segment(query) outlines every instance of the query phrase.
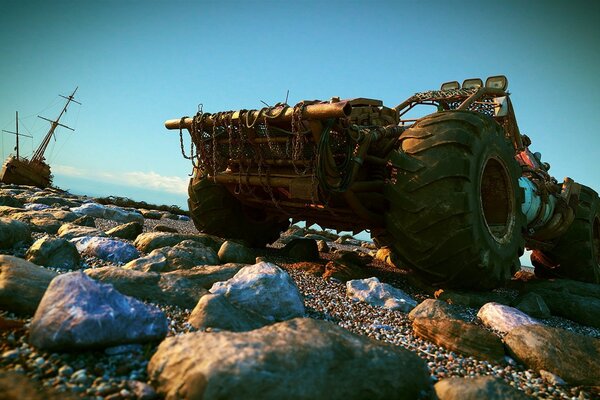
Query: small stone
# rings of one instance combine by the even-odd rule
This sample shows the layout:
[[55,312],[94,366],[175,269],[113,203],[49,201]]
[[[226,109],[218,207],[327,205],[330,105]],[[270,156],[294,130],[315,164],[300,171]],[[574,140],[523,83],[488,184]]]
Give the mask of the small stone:
[[540,375],[543,380],[553,385],[558,386],[562,386],[566,385],[566,383],[562,378],[557,375],[545,370],[542,369],[538,371]]
[[86,369],[81,369],[76,371],[71,375],[70,380],[72,383],[79,384],[84,384],[88,382],[89,380]]
[[19,349],[12,349],[14,350],[10,350],[3,352],[1,358],[8,361],[12,361],[18,359],[20,355],[20,353]]
[[68,365],[64,365],[60,367],[58,371],[59,376],[66,377],[71,376],[73,373],[73,368]]
[[153,387],[143,382],[136,380],[130,380],[126,383],[129,389],[133,394],[137,400],[153,400],[158,398],[157,394]]

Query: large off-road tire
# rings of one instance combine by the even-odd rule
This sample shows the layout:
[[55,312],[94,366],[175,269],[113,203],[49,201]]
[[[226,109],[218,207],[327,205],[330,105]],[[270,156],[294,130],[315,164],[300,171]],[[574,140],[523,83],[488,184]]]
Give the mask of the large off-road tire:
[[497,286],[509,279],[521,267],[518,258],[524,251],[523,231],[526,221],[521,209],[523,194],[517,183],[522,171],[515,159],[511,144],[505,139],[503,129],[491,118],[471,111],[449,111],[430,115],[418,121],[400,137],[401,150],[422,163],[422,167],[414,172],[398,170],[396,180],[385,187],[384,193],[390,204],[386,218],[386,231],[381,240],[392,247],[403,264],[415,270],[435,285],[444,287],[489,288]]
[[597,192],[590,188],[582,185],[579,201],[575,215],[575,219],[565,234],[558,239],[554,248],[547,251],[534,250],[531,255],[531,260],[537,275],[545,277],[557,277],[595,283],[600,283],[600,199]]
[[262,247],[277,240],[281,232],[289,227],[289,219],[276,216],[271,216],[259,209],[246,207],[238,200],[222,185],[210,179],[195,175],[188,186],[188,204],[191,218],[199,231],[224,238],[241,240],[253,247]]

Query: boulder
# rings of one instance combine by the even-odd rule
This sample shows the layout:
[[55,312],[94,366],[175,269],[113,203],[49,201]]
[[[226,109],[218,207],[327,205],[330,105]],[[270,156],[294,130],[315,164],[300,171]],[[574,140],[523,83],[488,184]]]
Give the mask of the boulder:
[[597,362],[600,358],[600,339],[576,334],[563,329],[539,325],[528,325],[514,328],[504,338],[504,342],[511,356],[528,367],[537,371],[542,370],[548,371],[559,376],[568,383],[574,385],[597,385],[600,380],[600,369]]
[[400,265],[395,254],[394,254],[392,249],[388,247],[382,247],[377,250],[377,252],[374,258],[392,266],[396,267]]
[[102,268],[88,269],[84,272],[92,278],[101,282],[113,285],[113,287],[121,293],[144,301],[148,301],[156,304],[176,306],[186,309],[193,309],[196,305],[200,297],[209,292],[200,283],[184,277],[166,274],[162,275],[158,273],[129,270],[117,267],[100,267]]
[[141,343],[161,340],[166,336],[168,328],[167,319],[164,313],[156,307],[147,305],[136,299],[123,295],[114,289],[112,285],[102,284],[91,279],[82,272],[73,272],[57,276],[49,285],[31,322],[29,342],[37,348],[55,351],[101,348],[130,343]]
[[511,282],[512,286],[522,292],[541,292],[545,291],[564,292],[584,297],[592,297],[600,299],[600,285],[596,284],[563,279],[554,279],[552,280],[541,280],[530,282]]
[[25,211],[14,213],[10,217],[29,224],[32,230],[38,232],[43,232],[51,234],[56,234],[59,228],[65,223],[74,221],[78,218],[77,214],[68,211],[53,209],[49,209],[41,211]]
[[198,303],[191,313],[188,323],[197,329],[204,330],[208,328],[238,332],[249,331],[262,327],[271,323],[257,314],[234,306],[222,295],[207,294],[201,297]]
[[403,291],[392,286],[386,283],[382,283],[375,277],[365,279],[353,280],[346,282],[346,291],[347,297],[355,301],[360,301],[365,302],[373,306],[381,307],[392,310],[398,310],[404,312],[409,312],[417,305],[416,301]]
[[191,221],[191,218],[189,216],[185,215],[178,215],[178,219],[179,221],[183,221],[186,222]]
[[139,209],[138,211],[142,214],[144,218],[149,219],[153,219],[157,220],[162,218],[162,211],[143,209]]
[[175,271],[166,273],[145,272],[125,269],[118,267],[105,267],[85,270],[85,274],[104,283],[110,283],[121,293],[143,300],[158,304],[169,305],[174,305],[182,308],[193,309],[201,296],[207,293],[209,289],[214,283],[230,279],[244,266],[239,264],[227,264],[225,265],[199,267],[188,270]]
[[96,228],[95,220],[93,217],[85,215],[76,219],[72,222],[75,225],[84,226],[89,227]]
[[253,251],[245,246],[236,242],[230,241],[225,241],[221,246],[218,253],[219,260],[223,263],[235,263],[250,264],[254,263],[255,255]]
[[326,241],[324,240],[317,240],[317,247],[319,252],[328,253],[329,253],[330,249]]
[[211,293],[224,295],[232,304],[247,311],[253,312],[270,321],[281,321],[305,315],[303,299],[295,283],[287,273],[275,264],[265,262],[261,262],[254,265],[243,267],[230,279],[224,282],[217,282],[210,289]]
[[465,318],[462,314],[461,310],[457,307],[436,299],[426,299],[415,307],[408,315],[409,319],[412,320],[419,318],[446,319],[453,319],[464,320]]
[[16,208],[22,208],[24,207],[24,203],[20,200],[11,195],[0,195],[0,206],[6,206]]
[[417,336],[450,350],[469,356],[492,361],[501,361],[504,357],[504,350],[501,339],[492,333],[477,325],[458,320],[426,318],[416,318],[413,322],[413,330]]
[[517,300],[515,308],[534,318],[549,318],[551,315],[550,311],[543,298],[539,295],[535,293],[531,292],[526,294]]
[[179,231],[175,228],[165,225],[158,224],[160,225],[154,225],[153,231],[158,232],[179,233],[177,232]]
[[325,267],[325,271],[323,277],[327,279],[334,279],[338,280],[342,282],[346,282],[350,280],[354,280],[366,278],[369,272],[359,265],[347,261],[341,260],[327,262]]
[[44,205],[57,207],[78,207],[82,202],[57,196],[34,196],[29,199],[29,203],[45,204]]
[[460,305],[473,308],[479,308],[488,303],[493,302],[507,305],[511,304],[512,300],[508,295],[501,293],[491,291],[489,292],[472,292],[448,290],[447,289],[441,290],[442,289],[435,291],[435,298],[453,305]]
[[35,311],[51,280],[57,275],[56,273],[19,258],[7,255],[0,255],[0,308],[7,311],[28,315],[32,315]]
[[359,266],[366,266],[373,261],[373,257],[366,253],[362,251],[357,250],[355,251],[337,250],[336,253],[339,257],[335,260],[340,263],[348,263]]
[[122,238],[120,239],[134,240],[138,235],[142,233],[143,229],[143,225],[138,222],[128,222],[130,223],[123,224],[115,227],[107,231],[106,234],[112,237]]
[[62,238],[52,238],[48,236],[44,237],[36,241],[28,250],[25,256],[26,259],[38,265],[68,270],[79,269],[80,256],[75,245]]
[[319,259],[319,253],[317,245],[315,239],[294,238],[284,246],[281,250],[282,254],[287,257],[291,258],[295,260],[304,261],[315,261]]
[[516,400],[527,400],[529,397],[522,392],[506,383],[500,379],[490,376],[482,376],[470,378],[453,377],[442,380],[435,384],[434,389],[439,400],[503,400],[507,399]]
[[213,249],[217,253],[224,240],[214,236],[205,234],[198,234],[194,235],[188,234],[176,234],[161,232],[147,232],[139,235],[134,242],[134,244],[141,252],[149,253],[153,250],[163,247],[170,246],[174,246],[186,240],[193,240]]
[[600,298],[588,296],[583,296],[571,293],[567,291],[537,290],[534,292],[543,297],[545,303],[546,303],[552,314],[566,318],[584,325],[600,328]]
[[48,209],[51,209],[52,207],[48,205],[35,203],[28,203],[24,205],[25,210],[40,211]]
[[406,399],[427,398],[432,392],[429,374],[424,361],[410,351],[354,334],[330,322],[299,318],[247,332],[196,332],[168,338],[162,342],[148,364],[148,374],[158,392],[168,400],[181,398],[194,399],[315,399]]
[[0,248],[10,248],[31,243],[32,240],[31,231],[27,224],[13,219],[5,218],[0,218]]
[[482,306],[478,312],[477,317],[483,324],[493,330],[502,334],[505,334],[509,332],[513,329],[520,326],[539,324],[539,322],[516,308],[492,302]]
[[90,237],[89,236],[76,238],[70,241],[76,245],[78,251],[82,254],[95,257],[114,263],[126,263],[136,258],[140,255],[137,249],[131,244],[119,240],[102,237]]
[[161,220],[162,219],[179,220],[179,216],[173,213],[166,211],[168,212],[163,212],[161,216]]
[[73,223],[66,223],[61,226],[57,232],[60,237],[69,240],[76,238],[88,236],[101,237],[105,237],[108,235],[101,230],[94,227],[83,226],[77,225]]
[[208,247],[201,243],[191,240],[185,240],[172,247],[162,247],[154,250],[146,256],[134,260],[128,263],[124,268],[144,271],[165,272],[192,268],[196,266],[207,265],[215,265],[220,263],[216,252],[210,247]]
[[102,218],[124,223],[133,222],[138,222],[143,224],[144,218],[137,210],[127,209],[114,206],[107,206],[92,202],[85,203],[78,207],[71,208],[71,211],[80,215],[86,215],[97,218]]

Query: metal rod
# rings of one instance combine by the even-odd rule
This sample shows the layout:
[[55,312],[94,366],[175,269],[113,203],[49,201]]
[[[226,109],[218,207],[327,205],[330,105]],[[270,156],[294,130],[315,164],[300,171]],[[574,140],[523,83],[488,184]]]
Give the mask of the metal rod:
[[[309,105],[301,109],[301,119],[315,119],[344,118],[350,115],[352,111],[352,107],[350,103],[346,101],[340,102]],[[246,117],[251,121],[260,120],[265,118],[269,121],[278,122],[286,122],[291,121],[294,114],[294,107],[284,106],[268,109],[243,111],[235,111],[232,115],[232,120],[246,119]],[[165,127],[170,130],[190,129],[192,125],[193,119],[189,118],[172,119],[165,122]],[[213,115],[208,115],[202,121],[203,127],[211,127],[219,123]]]

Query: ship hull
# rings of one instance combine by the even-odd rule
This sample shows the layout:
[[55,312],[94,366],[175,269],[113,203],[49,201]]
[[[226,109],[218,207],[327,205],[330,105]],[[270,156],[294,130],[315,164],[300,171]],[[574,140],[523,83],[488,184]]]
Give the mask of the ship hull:
[[22,158],[18,158],[11,156],[4,163],[0,172],[0,182],[8,184],[29,185],[44,188],[50,186],[51,182],[50,166],[42,162],[35,162]]

